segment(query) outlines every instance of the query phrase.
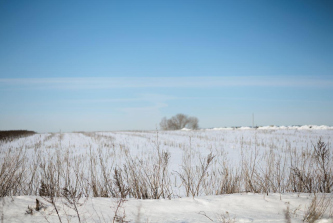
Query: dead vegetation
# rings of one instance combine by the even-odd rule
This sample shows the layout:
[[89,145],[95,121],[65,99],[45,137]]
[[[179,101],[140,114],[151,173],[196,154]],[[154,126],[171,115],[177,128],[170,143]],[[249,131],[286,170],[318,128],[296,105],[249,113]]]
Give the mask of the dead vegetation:
[[[84,196],[125,198],[130,197],[141,199],[149,199],[170,198],[180,196],[173,191],[174,186],[182,188],[186,196],[193,196],[238,193],[242,192],[267,193],[303,192],[308,193],[330,193],[333,188],[333,176],[332,151],[328,144],[321,139],[309,149],[293,149],[284,155],[278,154],[271,150],[261,154],[256,151],[248,152],[242,152],[240,165],[231,164],[225,157],[223,152],[216,154],[210,153],[206,156],[202,156],[201,153],[193,152],[190,147],[183,151],[183,162],[179,170],[169,170],[170,152],[161,149],[159,140],[155,139],[153,143],[154,150],[141,156],[131,154],[125,145],[120,144],[116,146],[114,142],[104,143],[109,150],[89,149],[89,155],[84,157],[70,153],[69,149],[61,149],[61,143],[58,144],[59,148],[53,151],[46,152],[41,149],[34,150],[33,158],[26,161],[24,149],[1,151],[0,187],[1,197],[20,195],[44,195],[56,197],[62,196],[63,188],[72,188]],[[116,164],[115,158],[122,160]]]
[[310,204],[306,210],[304,214],[303,221],[306,222],[313,223],[317,220],[321,219],[325,213],[327,209],[331,206],[332,202],[332,198],[331,195],[323,194],[319,198],[315,193],[314,196]]

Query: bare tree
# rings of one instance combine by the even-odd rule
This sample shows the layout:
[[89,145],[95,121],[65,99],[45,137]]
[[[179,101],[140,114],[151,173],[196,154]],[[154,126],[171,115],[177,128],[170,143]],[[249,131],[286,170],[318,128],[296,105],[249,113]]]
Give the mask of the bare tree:
[[188,120],[188,125],[187,123],[188,128],[193,129],[198,129],[199,127],[198,122],[199,122],[198,118],[194,117],[189,117]]
[[188,117],[187,115],[179,113],[179,114],[176,115],[168,119],[165,117],[161,120],[160,125],[161,129],[164,130],[177,130],[182,129],[186,127],[192,129],[197,129],[199,128],[198,123],[199,122],[198,118],[194,117]]
[[178,130],[179,129],[185,128],[188,123],[188,116],[183,114],[177,114],[176,116],[172,117],[173,122],[176,124]]
[[160,128],[163,130],[168,130],[168,121],[166,117],[162,118],[162,119],[160,123]]

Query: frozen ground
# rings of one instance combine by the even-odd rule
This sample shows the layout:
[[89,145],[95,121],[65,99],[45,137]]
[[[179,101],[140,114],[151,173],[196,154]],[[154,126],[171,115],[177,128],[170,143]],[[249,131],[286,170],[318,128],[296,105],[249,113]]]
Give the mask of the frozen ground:
[[[288,165],[296,161],[290,161],[289,157],[292,152],[296,156],[312,149],[320,137],[324,142],[331,143],[333,135],[333,128],[324,126],[277,127],[272,126],[255,129],[245,128],[220,128],[191,131],[185,129],[180,131],[134,131],[83,133],[67,133],[39,134],[6,142],[0,142],[0,156],[4,157],[7,151],[23,151],[26,162],[26,172],[28,177],[38,170],[38,165],[45,160],[56,160],[56,157],[66,157],[68,167],[77,168],[90,179],[92,175],[89,171],[94,156],[94,162],[104,162],[108,167],[108,174],[112,173],[113,168],[123,166],[129,157],[136,157],[145,160],[153,160],[152,155],[158,150],[170,153],[169,170],[172,188],[172,194],[171,199],[143,200],[128,198],[121,207],[118,216],[126,215],[125,220],[133,222],[225,222],[250,222],[285,222],[284,211],[289,207],[292,222],[302,222],[303,217],[313,198],[313,194],[307,193],[291,193],[282,187],[268,193],[249,193],[243,192],[232,194],[213,195],[215,188],[201,189],[196,197],[186,197],[185,189],[177,173],[181,171],[184,161],[190,160],[190,166],[197,167],[200,161],[205,159],[208,154],[212,153],[215,157],[211,169],[210,176],[218,172],[212,172],[223,166],[231,167],[233,172],[237,173],[242,170],[242,166],[245,160],[253,161],[260,170],[267,171],[271,161],[273,169],[282,159],[285,163],[286,168],[279,166],[285,172],[289,171]],[[43,198],[35,195],[40,180],[36,180],[35,187],[28,192],[19,192],[21,196],[6,197],[2,203],[2,222],[58,222],[59,220],[52,206],[48,203],[44,202],[47,208],[32,215],[25,214],[28,206],[34,206],[36,197],[43,202]],[[94,198],[87,199],[79,209],[82,222],[112,222],[116,208],[118,199],[114,198]],[[78,222],[75,212],[66,207],[65,202],[58,198],[57,202],[63,222]],[[320,222],[333,222],[327,218],[333,215],[333,210],[330,206]],[[216,184],[215,178],[206,177],[204,184]],[[274,154],[274,160],[269,159]],[[149,166],[151,161],[146,161]],[[101,170],[97,167],[97,173]]]

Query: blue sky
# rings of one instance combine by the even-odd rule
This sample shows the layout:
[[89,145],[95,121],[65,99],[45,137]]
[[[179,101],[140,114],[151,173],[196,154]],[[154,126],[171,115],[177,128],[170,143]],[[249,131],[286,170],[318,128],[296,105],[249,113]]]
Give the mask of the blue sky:
[[252,124],[252,113],[255,113],[255,125],[301,125],[306,124],[333,125],[333,1],[282,1],[198,1],[194,0],[171,1],[16,1],[0,1],[0,130],[11,129],[29,129],[41,132],[52,131],[77,131],[141,129],[156,129],[162,117],[183,113],[200,118],[200,127],[248,126]]

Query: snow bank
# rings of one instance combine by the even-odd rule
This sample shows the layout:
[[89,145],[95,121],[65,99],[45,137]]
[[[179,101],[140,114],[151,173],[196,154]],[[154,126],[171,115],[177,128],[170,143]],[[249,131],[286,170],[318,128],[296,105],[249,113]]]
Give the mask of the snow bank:
[[[271,125],[273,126],[261,126],[256,129],[263,130],[333,130],[333,128],[332,126],[320,125],[321,126],[313,125],[294,126],[277,126]],[[249,130],[254,128],[248,127],[239,127],[235,128],[227,127],[221,127],[223,128],[219,128],[203,129],[206,130],[217,130],[215,131],[224,130],[236,130],[234,129],[241,130]]]
[[184,131],[191,131],[191,129],[186,128],[184,128],[180,130]]
[[244,130],[248,130],[253,128],[247,127],[241,127],[238,129]]

